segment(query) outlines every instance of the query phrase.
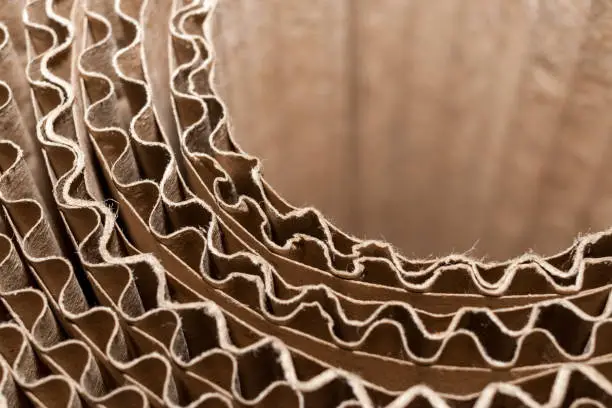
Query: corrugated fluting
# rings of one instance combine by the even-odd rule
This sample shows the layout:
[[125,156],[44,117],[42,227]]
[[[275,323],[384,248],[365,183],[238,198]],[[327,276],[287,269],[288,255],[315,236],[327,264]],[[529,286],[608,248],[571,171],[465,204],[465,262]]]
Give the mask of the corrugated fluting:
[[[412,22],[410,71],[387,79],[413,83],[407,127],[459,133],[448,149],[422,132],[412,132],[411,159],[387,145],[385,155],[369,161],[377,152],[376,131],[393,132],[394,121],[358,113],[366,109],[355,95],[330,92],[337,77],[349,82],[393,68],[375,56],[348,79],[339,73],[354,54],[325,54],[335,46],[365,47],[368,42],[398,42],[383,6],[359,0],[359,11],[331,7],[320,1],[283,3],[261,21],[257,1],[160,0],[0,0],[0,407],[254,407],[365,408],[612,407],[612,231],[580,236],[568,249],[548,258],[529,253],[501,263],[486,263],[462,254],[420,261],[404,257],[388,242],[358,239],[335,226],[316,208],[291,206],[262,177],[262,161],[240,149],[236,139],[265,142],[280,140],[275,155],[300,158],[281,170],[288,174],[315,163],[310,182],[338,184],[331,204],[391,193],[380,185],[386,171],[375,160],[410,164],[396,169],[424,189],[438,187],[438,200],[430,206],[416,190],[401,215],[397,208],[385,214],[396,229],[423,228],[424,239],[433,240],[444,220],[428,223],[446,205],[444,190],[471,209],[466,224],[482,210],[473,207],[457,183],[480,169],[469,164],[482,144],[471,139],[473,125],[502,135],[501,118],[476,118],[461,110],[483,109],[491,92],[502,110],[518,109],[512,95],[534,93],[542,87],[560,93],[564,77],[583,78],[584,86],[560,105],[571,112],[586,110],[579,93],[600,92],[598,102],[605,103],[602,87],[586,84],[592,65],[567,62],[587,48],[589,35],[578,36],[589,20],[611,12],[597,1],[463,2],[397,1],[395,5],[419,10]],[[526,184],[541,172],[537,149],[559,137],[558,156],[605,154],[600,137],[608,128],[593,113],[587,150],[575,145],[570,131],[543,134],[546,116],[559,114],[559,101],[542,96],[518,106],[525,111],[509,124],[512,141],[491,140],[481,153],[485,167],[501,160],[505,180],[474,178],[473,188],[500,202],[493,217],[509,235],[499,248],[510,249],[525,229],[519,210],[533,198],[509,177],[515,169]],[[291,47],[298,27],[343,25],[348,22],[362,28],[308,39],[314,52],[287,52],[285,70],[267,69],[265,56]],[[475,95],[466,91],[480,79],[478,59],[503,57],[509,66],[527,46],[532,59],[548,71],[524,68],[520,77],[494,82],[503,72],[488,73]],[[452,35],[456,14],[473,17],[479,6],[489,7],[492,20],[474,21],[465,16],[462,31],[475,39],[474,47],[457,49],[457,77],[447,78],[440,65],[451,63],[441,50]],[[432,87],[444,87],[474,69],[473,83],[455,91],[445,105],[455,122],[445,123],[416,97]],[[321,103],[319,121],[295,122],[299,105],[278,101],[267,87],[277,79],[286,97],[298,101],[311,95],[348,99],[329,101],[339,109],[327,111]],[[589,200],[556,190],[549,228],[534,223],[537,239],[558,239],[553,220]],[[371,145],[350,150],[344,143],[349,127]],[[293,130],[312,141],[310,150],[281,140]],[[400,119],[405,115],[390,98],[380,110]],[[326,60],[325,71],[303,70],[312,58]],[[345,222],[368,223],[365,217],[347,207]],[[564,172],[587,172],[581,166],[557,169],[550,177],[563,179]],[[487,24],[499,28],[498,38],[481,38]],[[329,116],[350,122],[351,114],[363,118],[359,125],[324,120]],[[512,158],[502,153],[508,143],[525,155]],[[515,19],[516,33],[493,19]],[[439,185],[434,178],[448,170],[448,183]],[[426,159],[431,152],[442,152],[437,164]],[[581,188],[597,191],[593,177]],[[519,198],[506,208],[503,194]],[[380,92],[376,82],[365,82],[370,92]],[[603,198],[593,211],[606,214]],[[219,96],[217,86],[228,94],[229,105]],[[268,104],[249,97],[266,94]],[[218,57],[226,75],[215,70]],[[489,185],[499,186],[501,192],[489,193]],[[256,41],[261,34],[277,42]],[[242,18],[230,10],[239,4]]]

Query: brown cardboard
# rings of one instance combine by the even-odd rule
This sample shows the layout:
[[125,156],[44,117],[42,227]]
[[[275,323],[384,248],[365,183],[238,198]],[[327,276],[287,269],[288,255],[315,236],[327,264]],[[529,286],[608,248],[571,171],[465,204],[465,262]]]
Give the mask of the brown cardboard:
[[[407,258],[388,242],[360,239],[343,231],[316,209],[291,205],[262,176],[262,161],[242,150],[235,139],[245,129],[230,123],[231,111],[249,107],[263,125],[252,135],[265,144],[292,132],[292,126],[312,135],[309,152],[291,144],[279,144],[277,154],[293,158],[294,177],[343,185],[322,207],[368,198],[339,219],[340,224],[356,223],[371,229],[379,221],[363,219],[361,211],[371,211],[389,191],[356,181],[387,178],[375,162],[399,157],[389,148],[357,150],[339,136],[352,129],[366,146],[383,123],[366,114],[364,127],[347,126],[345,119],[365,109],[347,94],[334,96],[321,134],[318,123],[301,120],[296,105],[284,106],[269,95],[267,104],[256,104],[253,95],[271,91],[263,80],[275,80],[273,62],[260,60],[244,78],[232,66],[229,105],[218,94],[217,61],[247,62],[251,52],[272,52],[269,40],[285,51],[302,35],[293,31],[294,24],[320,28],[306,48],[287,54],[293,61],[278,72],[291,100],[307,99],[316,105],[348,68],[344,58],[330,60],[323,71],[300,70],[312,59],[323,60],[340,48],[395,43],[391,31],[404,29],[398,18],[362,2],[357,6],[335,5],[323,16],[318,11],[324,2],[265,9],[272,3],[222,2],[217,10],[213,2],[193,0],[99,0],[77,1],[33,0],[6,8],[0,29],[0,182],[0,406],[15,407],[422,407],[603,407],[612,405],[612,304],[610,274],[612,249],[611,230],[581,236],[567,249],[547,258],[528,253],[505,262],[488,262],[457,254],[425,260]],[[520,37],[506,55],[517,55],[532,23],[541,31],[560,26],[559,39],[533,44],[530,59],[554,51],[570,61],[578,57],[577,36],[602,4],[581,2],[571,11],[563,5],[546,5],[534,21],[521,21],[521,7],[478,1],[465,5],[445,0],[438,3],[384,4],[411,22],[412,63],[429,58],[411,72],[413,77],[387,78],[417,90],[407,100],[416,121],[404,123],[432,134],[457,130],[456,151],[444,153],[445,166],[415,160],[408,175],[422,190],[454,165],[471,174],[467,147],[473,126],[496,127],[473,116],[493,92],[503,106],[504,93],[492,91],[485,65],[497,51],[481,33],[494,29],[504,39],[512,32],[494,22],[508,19],[521,26]],[[458,236],[439,234],[447,221],[459,229],[462,223],[435,215],[469,199],[456,174],[440,185],[436,202],[419,214],[390,211],[385,218],[400,230],[401,218],[445,246]],[[527,144],[561,102],[553,98],[527,107],[532,117],[520,116],[511,128],[527,130],[514,142]],[[453,85],[444,109],[457,123],[437,123],[432,105],[417,103],[425,80],[433,89]],[[539,229],[542,239],[556,231],[548,222],[558,216],[569,217],[582,203],[550,187],[541,193],[564,201]],[[455,43],[460,60],[452,74],[443,70],[453,29],[474,41],[473,47]],[[514,220],[532,192],[506,190],[518,199],[493,209]],[[371,49],[363,71],[373,75],[370,92],[379,92],[376,70],[401,68],[404,54],[390,67],[376,66],[377,53]],[[315,151],[331,152],[314,174],[300,173]],[[560,155],[585,154],[565,129]],[[474,62],[486,80],[457,84]],[[422,140],[422,150],[410,152],[413,160],[436,147],[437,140]],[[505,233],[498,249],[514,246],[520,236]],[[533,92],[531,76],[517,79],[521,92]],[[237,38],[249,34],[248,49],[236,54]],[[491,21],[471,20],[476,12],[491,13]],[[278,123],[267,119],[286,108],[287,117]],[[563,79],[570,72],[561,59],[555,62]],[[236,103],[237,86],[253,94]],[[598,49],[598,37],[591,33],[586,46]],[[561,38],[568,41],[567,55],[556,48]],[[240,28],[236,12],[253,19]],[[543,169],[552,181],[565,173]],[[578,102],[565,109],[577,114],[583,110]],[[456,197],[445,203],[442,192],[451,190]],[[472,87],[480,90],[465,100],[461,96]],[[362,87],[356,75],[345,85]],[[590,70],[584,65],[578,69],[583,80]],[[389,17],[388,32],[376,36]],[[391,122],[404,119],[387,111]],[[381,109],[392,109],[390,98]],[[502,165],[512,169],[514,158]],[[534,159],[537,151],[523,151]]]

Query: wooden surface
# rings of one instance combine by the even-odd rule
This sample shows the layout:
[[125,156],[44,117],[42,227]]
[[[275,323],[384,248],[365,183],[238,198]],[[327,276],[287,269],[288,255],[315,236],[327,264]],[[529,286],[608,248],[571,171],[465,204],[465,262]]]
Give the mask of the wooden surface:
[[568,246],[578,233],[607,228],[612,222],[612,148],[612,3],[607,0],[435,0],[312,0],[221,0],[216,19],[217,79],[232,116],[236,138],[245,150],[263,159],[265,178],[294,205],[314,205],[339,226],[358,236],[389,240],[409,256],[439,255],[470,250],[479,257],[502,258],[517,256],[528,249],[547,254]]

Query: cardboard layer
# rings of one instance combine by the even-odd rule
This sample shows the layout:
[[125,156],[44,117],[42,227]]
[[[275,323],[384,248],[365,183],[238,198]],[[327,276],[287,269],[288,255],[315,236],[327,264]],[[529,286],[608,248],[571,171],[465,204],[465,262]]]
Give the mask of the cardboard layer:
[[237,140],[248,152],[262,159],[267,180],[291,203],[314,206],[344,230],[359,236],[389,241],[410,257],[441,257],[453,251],[498,260],[515,257],[528,250],[550,255],[569,246],[577,234],[606,229],[612,221],[609,205],[610,103],[610,6],[604,0],[567,2],[478,0],[465,4],[453,0],[373,1],[300,1],[260,0],[255,7],[247,0],[220,2],[213,33],[218,62],[216,84],[228,105]]
[[[487,263],[459,254],[424,261],[404,257],[391,243],[355,238],[332,223],[317,209],[292,206],[263,178],[261,161],[238,147],[227,107],[216,90],[217,33],[213,38],[213,15],[223,15],[212,2],[195,0],[99,0],[77,1],[31,0],[0,7],[0,187],[0,406],[15,407],[437,407],[567,407],[612,406],[612,323],[611,276],[612,232],[608,230],[581,237],[569,248],[545,259],[529,253],[506,262]],[[415,2],[426,22],[447,21],[453,11]],[[327,25],[340,24],[348,10],[339,7],[323,18]],[[327,41],[318,38],[321,51],[344,39],[340,30]],[[308,92],[308,72],[301,81],[292,98]],[[317,22],[316,3],[298,17]],[[256,3],[237,2],[256,15]],[[281,106],[269,105],[264,113],[277,115]],[[283,29],[297,15],[283,14]],[[220,38],[231,43],[233,28]],[[256,66],[254,76],[263,75],[263,66]],[[330,74],[342,68],[330,63]]]

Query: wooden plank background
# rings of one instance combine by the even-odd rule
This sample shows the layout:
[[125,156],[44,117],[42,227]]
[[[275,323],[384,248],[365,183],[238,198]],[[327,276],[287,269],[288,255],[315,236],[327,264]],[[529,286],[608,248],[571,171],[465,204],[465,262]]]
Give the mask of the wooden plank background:
[[608,0],[335,0],[220,0],[215,19],[215,43],[218,53],[217,77],[220,90],[229,106],[237,139],[243,148],[263,159],[265,178],[294,205],[315,205],[337,224],[357,236],[391,241],[407,255],[423,257],[471,250],[474,255],[497,259],[516,256],[529,249],[548,254],[569,246],[576,234],[606,228],[612,223],[611,131],[612,123],[612,2]]

